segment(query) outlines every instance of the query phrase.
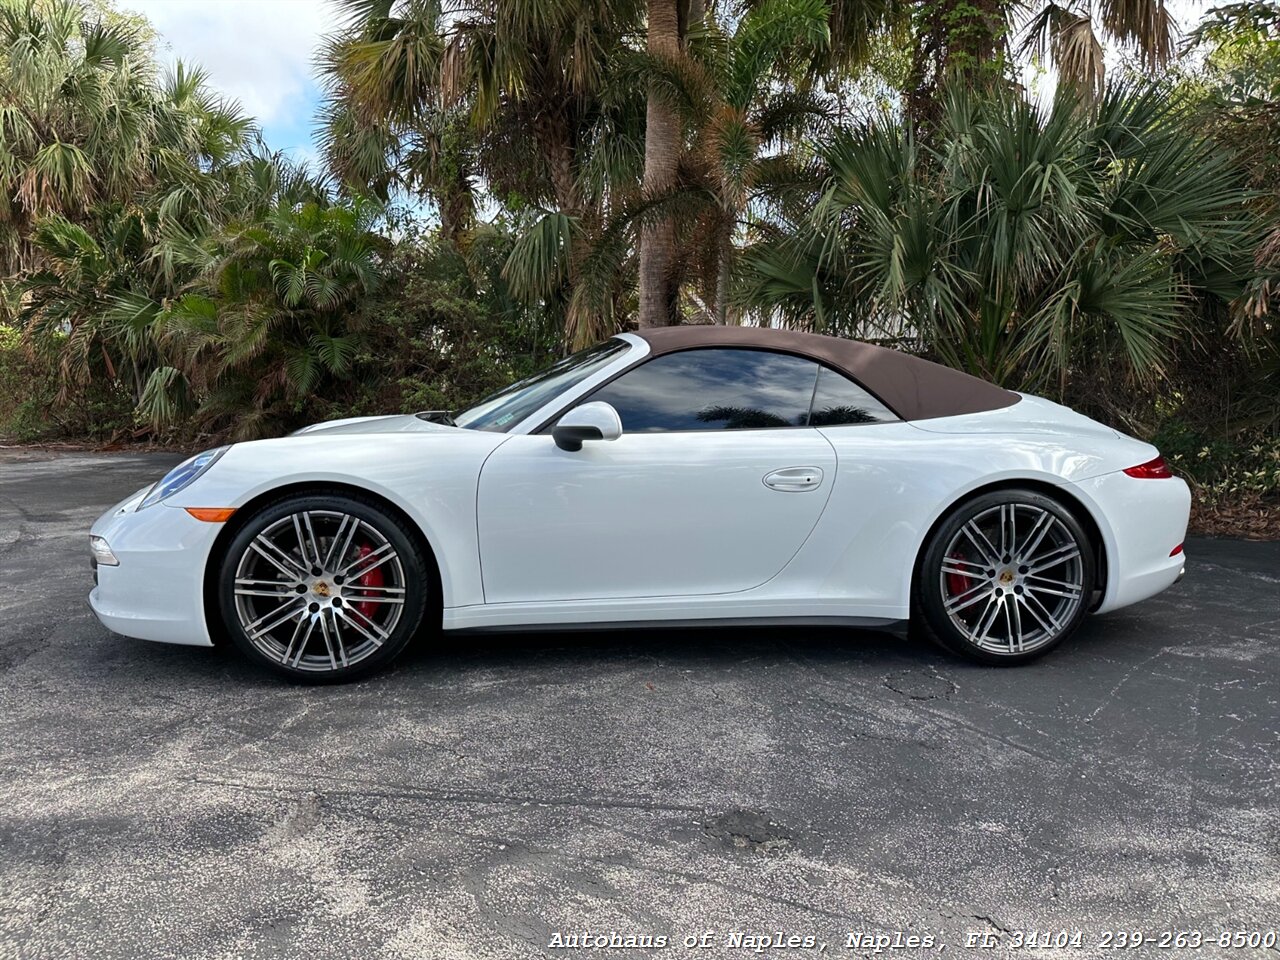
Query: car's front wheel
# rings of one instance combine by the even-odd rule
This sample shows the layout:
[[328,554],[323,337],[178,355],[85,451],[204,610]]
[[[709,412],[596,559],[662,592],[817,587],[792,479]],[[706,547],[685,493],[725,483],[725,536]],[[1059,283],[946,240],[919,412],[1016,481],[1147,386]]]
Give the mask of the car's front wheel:
[[311,494],[284,498],[256,512],[234,535],[219,570],[218,591],[223,623],[234,642],[252,660],[296,680],[319,682],[353,679],[387,665],[408,643],[422,622],[426,607],[429,579],[425,560],[412,532],[374,502],[347,495]]
[[1089,537],[1076,517],[1058,501],[1032,490],[1010,489],[982,495],[961,505],[941,523],[926,546],[916,573],[916,607],[937,640],[949,650],[985,663],[1013,665],[1045,654],[1076,630],[1086,615],[1095,577],[1095,563]]

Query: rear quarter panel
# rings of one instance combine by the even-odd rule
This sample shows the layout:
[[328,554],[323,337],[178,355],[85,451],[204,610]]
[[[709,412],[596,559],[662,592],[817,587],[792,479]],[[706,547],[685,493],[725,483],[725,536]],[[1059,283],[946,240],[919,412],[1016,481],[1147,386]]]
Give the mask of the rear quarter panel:
[[801,589],[805,582],[817,585],[819,598],[850,597],[864,613],[902,619],[908,615],[913,566],[929,530],[954,504],[979,490],[995,484],[1032,481],[1052,485],[1086,509],[1100,529],[1108,554],[1115,549],[1115,532],[1097,500],[1077,485],[1157,456],[1155,448],[1122,435],[1055,404],[1024,402],[1010,408],[962,417],[909,423],[871,424],[820,428],[837,452],[837,478],[819,529],[780,577],[779,588]]
[[1171,552],[1184,542],[1192,497],[1188,485],[1181,478],[1141,479],[1115,472],[1083,481],[1071,489],[1099,515],[1106,518],[1108,524],[1101,529],[1107,542],[1108,576],[1103,600],[1096,612],[1103,613],[1132,604],[1161,592],[1177,581],[1186,557]]

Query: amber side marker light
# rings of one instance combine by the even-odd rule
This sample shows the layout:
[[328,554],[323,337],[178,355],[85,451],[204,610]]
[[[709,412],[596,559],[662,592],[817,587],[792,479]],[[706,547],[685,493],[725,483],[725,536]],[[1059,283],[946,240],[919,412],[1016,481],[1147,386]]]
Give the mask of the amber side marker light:
[[1150,461],[1124,469],[1124,473],[1132,477],[1143,479],[1159,479],[1170,478],[1174,476],[1163,457],[1157,457]]
[[199,521],[214,523],[225,522],[235,513],[235,508],[200,508],[188,507],[183,509]]

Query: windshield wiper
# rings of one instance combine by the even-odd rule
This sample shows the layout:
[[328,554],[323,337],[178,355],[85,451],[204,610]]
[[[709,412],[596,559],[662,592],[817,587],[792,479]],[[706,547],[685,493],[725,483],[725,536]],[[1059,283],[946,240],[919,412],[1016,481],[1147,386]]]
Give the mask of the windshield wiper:
[[425,421],[451,426],[457,426],[451,411],[443,410],[432,410],[415,413],[415,416]]

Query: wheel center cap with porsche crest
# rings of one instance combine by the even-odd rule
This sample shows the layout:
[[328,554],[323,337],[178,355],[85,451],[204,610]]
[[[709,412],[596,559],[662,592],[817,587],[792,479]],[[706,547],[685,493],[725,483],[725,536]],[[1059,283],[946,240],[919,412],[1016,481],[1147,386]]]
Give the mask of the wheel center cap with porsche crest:
[[1013,571],[1005,568],[1000,574],[999,579],[1001,583],[1007,585],[1013,583],[1015,579],[1015,575]]
[[329,597],[331,591],[329,585],[323,581],[318,581],[313,585],[312,589],[315,594],[322,597]]

